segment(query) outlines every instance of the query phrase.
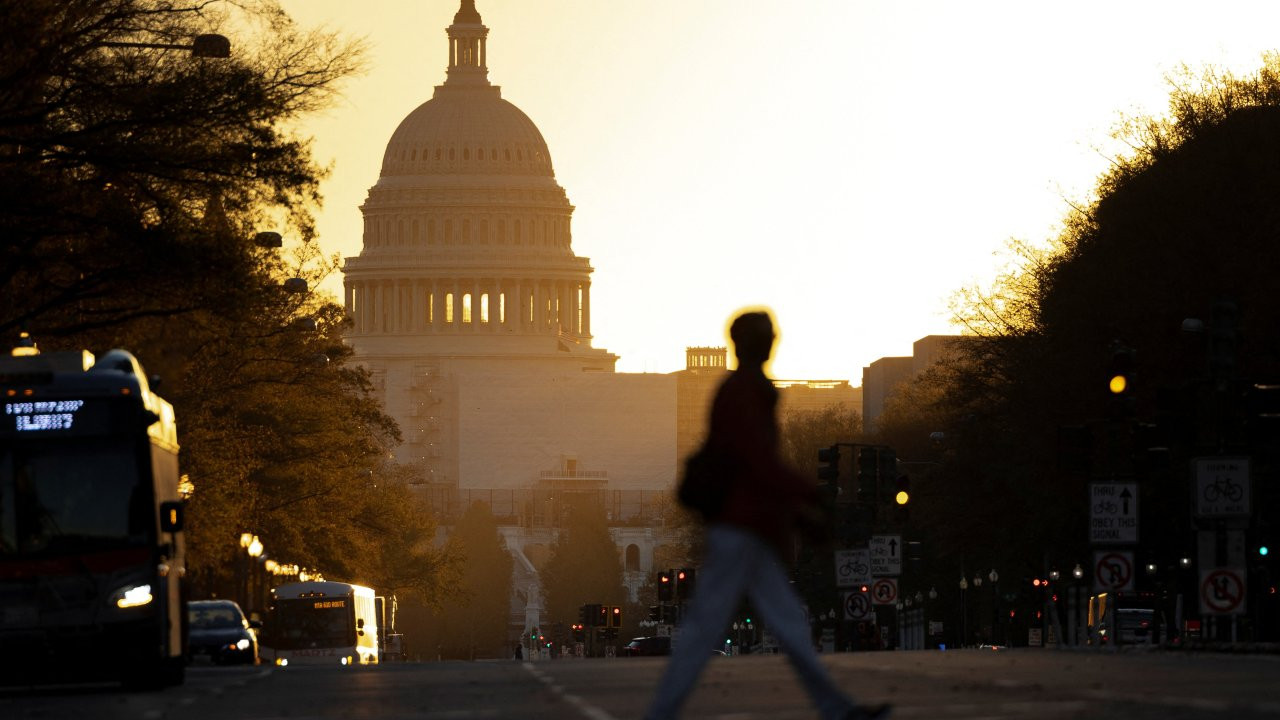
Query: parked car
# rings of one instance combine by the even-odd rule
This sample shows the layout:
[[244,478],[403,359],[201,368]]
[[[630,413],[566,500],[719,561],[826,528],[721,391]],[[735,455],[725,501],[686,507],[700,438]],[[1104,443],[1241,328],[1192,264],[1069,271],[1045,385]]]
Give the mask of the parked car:
[[258,640],[255,632],[261,623],[247,621],[238,604],[229,600],[201,600],[188,603],[189,632],[188,637],[188,656],[191,663],[210,662],[217,664],[258,664]]
[[655,636],[651,637],[641,637],[632,639],[629,643],[620,649],[620,655],[626,657],[649,656],[663,656],[670,655],[671,651],[670,637]]

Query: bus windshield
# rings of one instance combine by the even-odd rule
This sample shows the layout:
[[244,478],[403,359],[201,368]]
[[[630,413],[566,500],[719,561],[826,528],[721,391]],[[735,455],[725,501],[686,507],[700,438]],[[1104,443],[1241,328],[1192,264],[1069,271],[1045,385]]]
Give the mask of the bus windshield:
[[153,529],[153,501],[148,483],[144,483],[133,447],[122,446],[118,438],[84,439],[71,443],[35,442],[0,447],[0,556],[78,553],[138,545],[148,542]]
[[273,618],[276,624],[273,640],[277,649],[287,650],[352,646],[356,643],[351,623],[353,610],[348,600],[343,598],[280,599]]

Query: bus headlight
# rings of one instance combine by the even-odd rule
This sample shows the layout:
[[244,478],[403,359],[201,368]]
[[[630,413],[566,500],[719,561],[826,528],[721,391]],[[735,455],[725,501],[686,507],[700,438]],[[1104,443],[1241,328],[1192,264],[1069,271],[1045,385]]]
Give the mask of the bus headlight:
[[143,606],[152,602],[153,598],[150,584],[142,584],[140,585],[131,585],[120,588],[110,596],[110,600],[117,608],[127,608]]

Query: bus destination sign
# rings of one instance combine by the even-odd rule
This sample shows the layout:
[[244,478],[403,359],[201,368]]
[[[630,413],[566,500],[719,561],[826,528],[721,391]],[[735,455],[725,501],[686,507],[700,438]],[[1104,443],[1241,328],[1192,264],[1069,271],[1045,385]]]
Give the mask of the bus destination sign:
[[85,405],[85,401],[78,399],[59,399],[61,400],[10,402],[5,404],[5,414],[13,420],[12,430],[19,432],[33,432],[71,430],[79,412]]

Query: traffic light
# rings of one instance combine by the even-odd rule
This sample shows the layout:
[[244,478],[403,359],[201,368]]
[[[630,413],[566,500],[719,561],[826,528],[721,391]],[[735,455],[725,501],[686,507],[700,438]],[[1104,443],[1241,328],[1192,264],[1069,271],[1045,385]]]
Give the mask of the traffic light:
[[690,568],[682,568],[676,571],[675,580],[675,595],[678,601],[685,601],[692,597],[695,587],[695,570]]
[[889,448],[877,448],[877,473],[879,482],[884,484],[883,487],[886,492],[888,490],[887,485],[890,480],[898,477],[897,472],[897,463],[896,452]]
[[585,625],[581,623],[578,623],[571,626],[573,638],[575,642],[582,642],[586,640]]
[[662,606],[660,605],[648,606],[649,618],[650,622],[662,622]]
[[897,476],[895,483],[895,491],[894,500],[897,505],[902,506],[906,506],[910,500],[910,478],[906,475]]
[[818,449],[818,460],[821,464],[818,469],[818,479],[830,483],[835,483],[839,477],[840,454],[838,445],[834,445],[827,448]]
[[1115,342],[1112,347],[1112,354],[1107,374],[1108,380],[1108,389],[1111,396],[1111,414],[1115,417],[1120,418],[1133,416],[1134,410],[1133,385],[1135,351],[1119,342]]
[[596,613],[595,617],[596,619],[595,625],[598,627],[609,627],[611,612],[611,606],[595,605]]
[[672,571],[666,570],[660,572],[658,576],[658,598],[660,602],[671,602],[674,598],[674,585]]
[[607,627],[614,629],[621,627],[622,613],[621,607],[617,606],[610,606],[608,609]]
[[601,605],[597,604],[587,604],[582,607],[582,624],[587,627],[592,627],[603,626],[601,609]]
[[857,466],[857,492],[859,500],[865,502],[872,502],[876,499],[877,491],[878,453],[877,449],[873,447],[862,447],[858,449]]

